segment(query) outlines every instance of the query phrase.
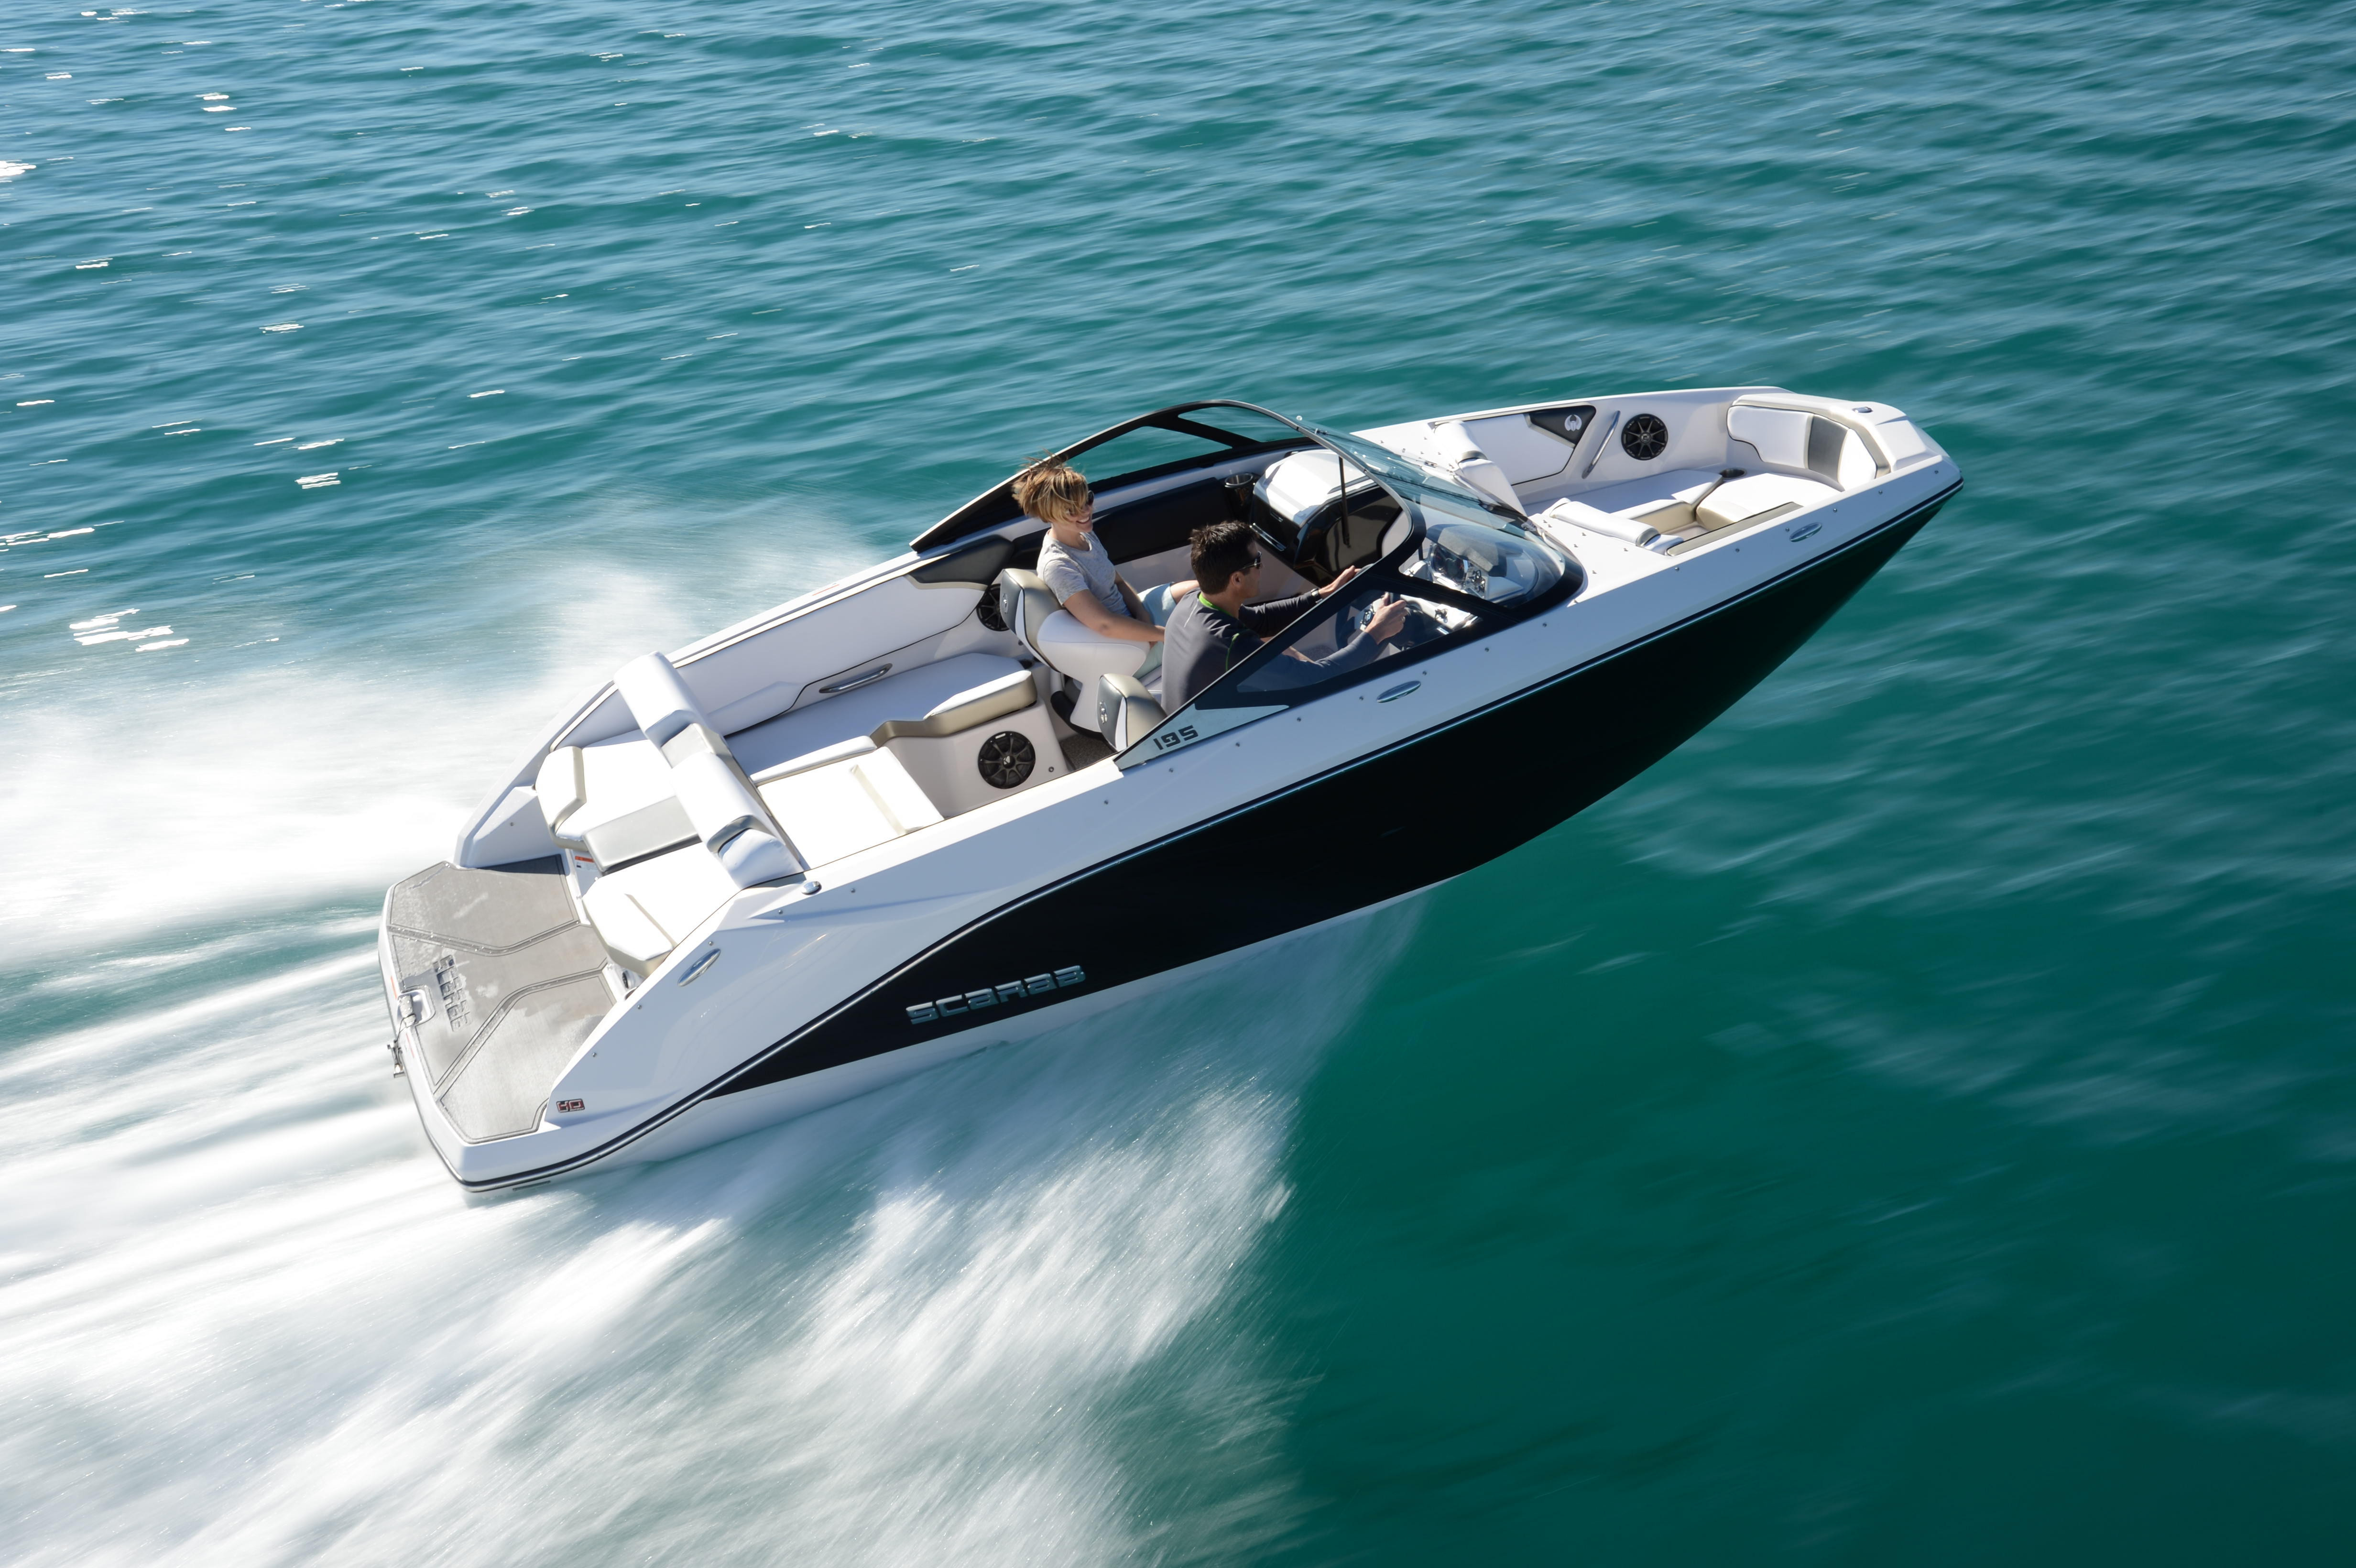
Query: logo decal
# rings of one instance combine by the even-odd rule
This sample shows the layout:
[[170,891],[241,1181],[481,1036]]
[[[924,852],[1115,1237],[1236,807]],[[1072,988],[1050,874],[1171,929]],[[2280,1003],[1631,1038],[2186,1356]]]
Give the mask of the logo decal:
[[469,1025],[468,998],[465,977],[459,973],[455,954],[445,953],[433,966],[432,976],[439,992],[444,1014],[453,1031],[464,1030]]
[[1087,979],[1082,966],[1073,965],[1018,980],[905,1007],[905,1011],[912,1026],[926,1024],[969,1013],[977,1013],[1004,1003],[1082,986]]

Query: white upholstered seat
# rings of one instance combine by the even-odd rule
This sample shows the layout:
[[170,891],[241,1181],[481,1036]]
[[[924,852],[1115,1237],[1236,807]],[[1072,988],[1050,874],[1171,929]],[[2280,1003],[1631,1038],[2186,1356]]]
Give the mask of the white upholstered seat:
[[669,766],[656,747],[635,734],[580,747],[556,747],[542,763],[535,785],[557,843],[591,855],[602,864],[632,859],[688,841],[696,835],[678,803]]
[[729,737],[729,746],[756,784],[778,766],[837,744],[866,737],[889,720],[922,720],[975,689],[1008,682],[1009,676],[1026,676],[1017,660],[973,652],[892,675],[811,705],[798,708]]
[[609,951],[628,967],[646,972],[738,890],[782,880],[804,869],[721,738],[664,655],[652,652],[625,666],[615,681],[640,732],[579,748],[557,747],[543,760],[534,784],[559,844],[588,852],[600,872],[584,896],[584,906]]
[[916,829],[943,821],[942,815],[894,754],[862,740],[829,749],[829,754],[861,748],[857,752],[785,773],[759,785],[760,797],[811,866],[821,866]]
[[735,882],[715,857],[693,843],[599,877],[591,886],[582,901],[600,937],[617,959],[643,974],[658,963],[738,891]]
[[1838,496],[1838,489],[1819,481],[1778,474],[1758,474],[1729,481],[1711,491],[1696,510],[1696,518],[1706,529],[1716,530],[1783,509],[1796,510]]
[[[1147,663],[1155,645],[1104,636],[1091,630],[1067,611],[1059,611],[1046,618],[1032,635],[1032,645],[1052,667],[1079,683],[1083,692],[1091,697],[1104,676],[1136,677]],[[1072,715],[1075,725],[1089,725],[1092,702],[1083,700]]]

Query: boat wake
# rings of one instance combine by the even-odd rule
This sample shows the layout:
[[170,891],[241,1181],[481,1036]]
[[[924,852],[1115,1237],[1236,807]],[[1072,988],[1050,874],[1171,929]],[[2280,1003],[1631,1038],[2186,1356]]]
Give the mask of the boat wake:
[[737,1561],[1093,1563],[1234,1556],[1283,1531],[1290,1488],[1278,1442],[1288,1383],[1226,1319],[1251,1309],[1252,1261],[1286,1204],[1283,1156],[1301,1084],[1416,923],[1414,901],[1259,950],[1158,1004],[982,1054],[823,1114],[672,1161],[487,1201],[460,1195],[428,1151],[384,1061],[366,934],[327,933],[327,955],[102,1024],[20,1043],[0,1065],[0,1141],[12,1202],[0,1221],[0,1396],[8,1407],[1,1487],[24,1561],[39,1563]]

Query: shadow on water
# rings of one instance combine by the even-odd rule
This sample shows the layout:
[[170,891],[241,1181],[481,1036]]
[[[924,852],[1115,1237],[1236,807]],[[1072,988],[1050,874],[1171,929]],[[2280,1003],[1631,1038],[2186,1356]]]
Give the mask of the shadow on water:
[[[1147,1549],[1160,1561],[1230,1555],[1283,1529],[1282,1384],[1227,1318],[1249,1293],[1256,1251],[1289,1196],[1283,1164],[1301,1086],[1420,917],[1419,900],[1265,949],[1121,1013],[972,1057],[826,1113],[674,1160],[487,1201],[462,1197],[427,1151],[397,1085],[356,1092],[365,1054],[379,1050],[367,952],[348,952],[180,1006],[28,1043],[0,1080],[12,1209],[5,1225],[8,1488],[30,1562],[220,1561],[768,1561],[783,1541],[832,1562],[1099,1562]],[[115,1086],[103,1109],[85,1087],[95,1074]]]

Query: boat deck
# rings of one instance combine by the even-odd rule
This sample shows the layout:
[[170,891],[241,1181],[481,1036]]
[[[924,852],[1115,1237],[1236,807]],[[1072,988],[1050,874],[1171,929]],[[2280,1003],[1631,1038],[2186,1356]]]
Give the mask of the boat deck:
[[466,869],[444,862],[413,875],[391,890],[384,925],[402,992],[422,1013],[415,1026],[416,1059],[409,1062],[465,1137],[478,1142],[531,1132],[538,1126],[552,1084],[616,999],[604,973],[609,958],[594,928],[577,918],[557,857],[489,869]]

